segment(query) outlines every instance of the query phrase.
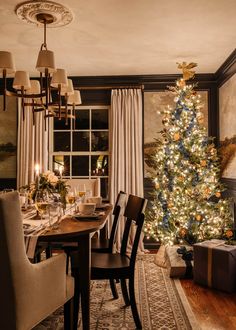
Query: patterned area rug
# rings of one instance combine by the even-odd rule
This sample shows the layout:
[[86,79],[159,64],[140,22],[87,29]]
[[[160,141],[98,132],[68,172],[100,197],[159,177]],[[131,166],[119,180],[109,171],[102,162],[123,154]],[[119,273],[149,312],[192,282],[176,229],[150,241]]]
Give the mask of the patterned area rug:
[[[166,330],[179,329],[183,330],[194,329],[198,329],[195,319],[181,286],[180,281],[170,279],[167,274],[165,269],[158,267],[154,262],[154,255],[145,255],[139,256],[136,265],[136,298],[144,330],[155,330],[159,329]],[[112,299],[112,297],[108,281],[92,281],[91,296],[91,330],[131,330],[135,328],[130,307],[124,307],[124,304],[119,283],[117,286],[119,293],[119,299]],[[59,330],[63,329],[63,309],[61,308],[54,313],[40,324],[33,330]],[[77,329],[82,329],[80,322]]]

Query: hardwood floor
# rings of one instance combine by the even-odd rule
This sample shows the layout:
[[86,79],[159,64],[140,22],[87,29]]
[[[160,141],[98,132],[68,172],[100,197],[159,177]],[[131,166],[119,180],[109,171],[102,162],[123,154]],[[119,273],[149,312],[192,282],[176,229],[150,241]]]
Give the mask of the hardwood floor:
[[225,293],[215,290],[203,287],[196,284],[191,280],[184,280],[186,279],[180,281],[197,320],[202,330],[208,330],[212,329],[217,330],[236,330],[236,293],[230,294]]
[[[198,322],[198,323],[202,330],[236,330],[236,293],[232,294],[229,294],[195,284],[192,280],[182,279],[181,284],[185,292],[187,298]],[[150,253],[155,254],[157,253],[157,250],[149,250]]]

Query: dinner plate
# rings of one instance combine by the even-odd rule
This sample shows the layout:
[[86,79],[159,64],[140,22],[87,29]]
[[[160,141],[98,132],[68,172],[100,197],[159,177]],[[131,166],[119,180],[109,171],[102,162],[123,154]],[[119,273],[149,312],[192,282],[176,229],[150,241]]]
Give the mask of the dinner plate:
[[111,204],[107,203],[102,203],[104,204],[101,204],[97,206],[96,205],[96,209],[105,209],[106,208]]
[[99,213],[94,213],[89,215],[83,214],[76,214],[73,216],[75,219],[82,220],[80,219],[85,220],[95,220],[100,218],[101,216],[101,214]]

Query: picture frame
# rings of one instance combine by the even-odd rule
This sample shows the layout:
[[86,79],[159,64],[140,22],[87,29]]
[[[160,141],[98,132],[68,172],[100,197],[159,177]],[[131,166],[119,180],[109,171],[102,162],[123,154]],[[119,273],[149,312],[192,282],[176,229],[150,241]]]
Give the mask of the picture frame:
[[[155,139],[161,137],[160,132],[164,127],[162,123],[162,115],[158,113],[166,109],[168,105],[172,107],[174,106],[174,96],[172,92],[167,90],[161,90],[163,91],[147,92],[144,93],[144,178],[150,177],[152,170],[149,166],[148,160],[148,156],[155,150],[156,144]],[[202,111],[204,115],[204,121],[203,123],[209,132],[208,121],[208,91],[197,91],[201,96],[201,101],[203,106]]]
[[3,100],[3,96],[0,96],[0,181],[16,181],[17,165],[17,101],[16,97],[11,97],[7,98],[7,108],[4,112],[2,108]]
[[236,83],[236,73],[231,78],[226,81],[219,89],[219,130],[220,150],[219,148],[221,159],[221,175],[223,179],[236,179],[236,115],[235,117],[236,101],[235,89]]

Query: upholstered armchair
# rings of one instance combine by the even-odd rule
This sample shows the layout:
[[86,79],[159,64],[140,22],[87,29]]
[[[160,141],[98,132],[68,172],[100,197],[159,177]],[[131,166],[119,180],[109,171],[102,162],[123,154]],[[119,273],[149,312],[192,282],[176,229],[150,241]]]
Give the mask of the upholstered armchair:
[[64,254],[61,254],[36,264],[31,264],[28,259],[25,250],[20,207],[18,192],[10,192],[5,194],[0,194],[0,293],[0,329],[13,330],[30,330],[40,322],[61,306],[64,305],[65,319],[65,328],[70,330],[72,323],[70,317],[74,292],[74,282],[72,277],[66,275],[66,258]]

